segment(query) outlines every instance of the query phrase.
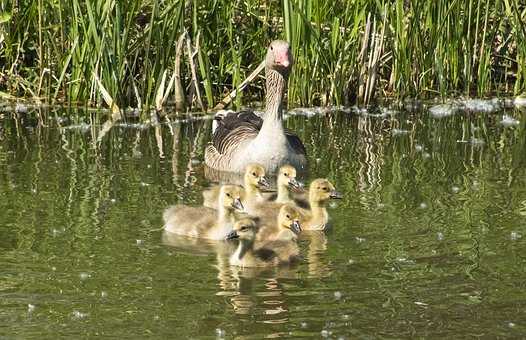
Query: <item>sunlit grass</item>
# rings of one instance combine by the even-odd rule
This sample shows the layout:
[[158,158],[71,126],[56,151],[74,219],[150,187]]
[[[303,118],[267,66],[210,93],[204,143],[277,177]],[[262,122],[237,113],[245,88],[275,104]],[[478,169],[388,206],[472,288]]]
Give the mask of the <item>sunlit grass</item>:
[[[180,71],[182,87],[187,97],[194,94],[189,57],[191,53],[204,106],[212,107],[240,83],[262,60],[269,41],[278,38],[290,40],[294,52],[295,68],[289,83],[289,101],[295,105],[330,104],[345,104],[370,101],[383,96],[408,97],[428,97],[454,95],[478,95],[524,92],[526,87],[526,5],[519,0],[488,0],[470,1],[364,0],[333,2],[318,0],[247,1],[206,0],[202,1],[104,0],[67,0],[23,1],[0,3],[0,91],[19,97],[38,98],[48,102],[99,106],[104,104],[96,77],[119,107],[153,107],[164,73],[169,80],[174,74],[178,38],[186,31],[192,47],[190,53],[185,44]],[[254,83],[247,92],[257,97],[262,95],[262,83]],[[174,103],[177,86],[172,86],[163,105]],[[247,100],[246,92],[234,101],[239,104]]]

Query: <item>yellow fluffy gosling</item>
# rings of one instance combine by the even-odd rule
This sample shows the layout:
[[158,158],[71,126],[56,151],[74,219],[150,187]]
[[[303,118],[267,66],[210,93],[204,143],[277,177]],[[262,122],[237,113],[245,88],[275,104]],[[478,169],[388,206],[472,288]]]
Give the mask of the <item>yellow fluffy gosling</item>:
[[242,218],[234,224],[233,231],[227,237],[227,239],[239,239],[239,244],[237,249],[231,256],[229,260],[231,265],[243,267],[264,267],[288,264],[295,261],[299,258],[299,251],[296,242],[292,242],[274,241],[266,243],[259,247],[255,248],[255,242],[258,229],[257,225],[254,219],[250,218]]
[[[261,189],[269,187],[269,184],[265,176],[265,170],[260,164],[250,164],[245,168],[244,181],[245,196],[243,201],[250,205],[255,202],[259,202],[264,200],[261,194]],[[206,207],[217,209],[217,205],[219,192],[219,186],[215,186],[210,189],[203,191],[202,195],[204,200],[203,205]]]
[[277,181],[277,194],[274,193],[266,196],[266,201],[273,201],[277,203],[293,203],[294,199],[291,195],[290,190],[297,190],[303,188],[303,183],[296,181],[297,171],[293,166],[289,165],[283,165],[279,170]]
[[243,190],[240,186],[226,185],[220,188],[218,200],[218,210],[213,209],[206,207],[194,207],[183,205],[178,205],[172,206],[166,209],[163,215],[166,231],[180,235],[217,240],[221,240],[232,231],[233,225],[237,218],[236,211],[245,211],[241,202],[243,194]]
[[285,204],[280,208],[276,223],[265,225],[261,227],[257,234],[257,242],[274,241],[295,241],[302,229],[300,223],[300,212],[297,208],[290,204]]
[[336,191],[334,186],[328,179],[316,179],[310,184],[309,191],[309,198],[310,210],[304,209],[301,210],[302,218],[300,219],[303,230],[324,230],[328,222],[329,218],[326,206],[327,202],[331,199],[341,199],[342,195]]

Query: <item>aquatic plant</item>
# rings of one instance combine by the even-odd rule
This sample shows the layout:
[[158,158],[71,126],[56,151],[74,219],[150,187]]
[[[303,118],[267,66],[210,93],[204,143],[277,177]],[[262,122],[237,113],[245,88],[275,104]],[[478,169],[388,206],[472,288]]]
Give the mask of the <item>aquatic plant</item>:
[[[365,102],[381,97],[425,97],[454,94],[483,96],[492,93],[520,93],[526,90],[526,5],[519,0],[418,1],[414,0],[365,0],[330,2],[318,0],[246,1],[206,0],[129,1],[79,0],[21,1],[0,3],[0,90],[3,97],[36,98],[44,102],[101,106],[104,102],[99,83],[119,107],[166,107],[186,96],[186,103],[211,108],[236,87],[261,63],[269,40],[280,38],[286,39],[292,43],[296,65],[289,83],[289,102],[302,105]],[[243,94],[252,98],[261,98],[262,84],[256,81]],[[241,104],[244,97],[238,94],[234,104]]]

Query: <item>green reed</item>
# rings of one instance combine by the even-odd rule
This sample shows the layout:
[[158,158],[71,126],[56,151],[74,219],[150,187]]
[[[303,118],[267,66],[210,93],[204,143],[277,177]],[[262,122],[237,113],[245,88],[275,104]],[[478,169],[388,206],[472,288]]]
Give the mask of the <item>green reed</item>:
[[[204,106],[213,107],[227,93],[238,86],[262,60],[269,41],[278,38],[290,40],[296,64],[289,85],[289,101],[295,105],[364,103],[383,97],[421,97],[459,95],[483,95],[506,93],[523,93],[526,88],[526,5],[520,0],[439,0],[431,1],[409,0],[362,0],[330,2],[320,0],[244,1],[208,0],[169,0],[160,2],[155,0],[70,0],[20,0],[0,3],[0,90],[4,97],[35,98],[48,102],[100,106],[104,104],[96,77],[120,107],[152,107],[158,92],[167,91],[165,105],[173,104],[176,86],[165,89],[162,77],[173,78],[178,38],[186,31],[191,42],[191,51],[184,44],[180,78],[188,100],[194,92],[188,53],[192,55]],[[262,98],[262,82],[254,82],[243,95],[249,98]],[[247,99],[239,95],[235,102],[240,104]]]

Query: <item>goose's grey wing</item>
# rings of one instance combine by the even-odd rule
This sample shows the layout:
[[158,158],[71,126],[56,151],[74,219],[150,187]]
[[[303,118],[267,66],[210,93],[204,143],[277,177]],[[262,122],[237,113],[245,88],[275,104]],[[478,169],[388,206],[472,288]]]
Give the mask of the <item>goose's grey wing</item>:
[[212,141],[212,145],[214,146],[218,153],[223,154],[231,148],[231,147],[248,138],[254,138],[259,132],[263,123],[262,119],[251,111],[241,111],[239,112],[231,112],[221,119],[218,120],[218,125],[213,134]]

